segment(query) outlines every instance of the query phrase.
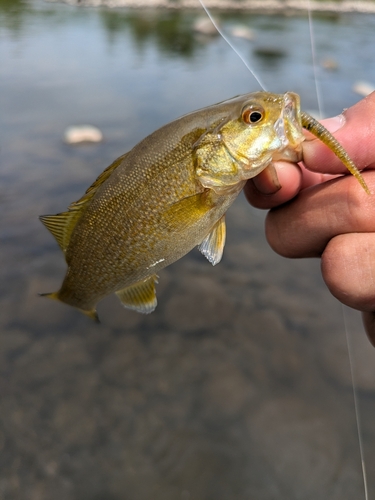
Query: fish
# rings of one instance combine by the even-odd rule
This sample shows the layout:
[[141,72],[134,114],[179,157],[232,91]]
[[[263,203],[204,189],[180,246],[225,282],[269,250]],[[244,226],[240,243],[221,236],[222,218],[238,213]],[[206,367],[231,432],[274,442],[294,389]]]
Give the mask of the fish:
[[184,256],[196,246],[212,265],[218,264],[222,258],[226,235],[225,214],[244,186],[247,180],[255,176],[278,160],[297,162],[303,159],[302,143],[305,139],[304,128],[318,137],[338,156],[367,192],[369,191],[359,171],[337,140],[315,119],[301,110],[299,94],[291,92],[280,94],[261,91],[238,96],[214,105],[187,114],[153,132],[106,168],[80,199],[69,206],[67,211],[54,215],[41,215],[40,220],[53,235],[64,254],[67,265],[67,271],[60,289],[56,292],[41,295],[71,305],[98,322],[97,308],[98,301],[115,292],[124,307],[146,314],[151,313],[157,306],[156,289],[159,271]]

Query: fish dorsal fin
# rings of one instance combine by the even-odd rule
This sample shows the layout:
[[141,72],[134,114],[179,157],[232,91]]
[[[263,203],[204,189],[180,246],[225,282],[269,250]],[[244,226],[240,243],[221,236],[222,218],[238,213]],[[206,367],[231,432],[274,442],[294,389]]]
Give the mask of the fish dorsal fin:
[[121,164],[123,160],[127,155],[127,153],[118,158],[102,172],[86,191],[84,195],[80,199],[73,203],[69,206],[69,210],[75,210],[80,207],[87,206],[88,203],[93,197],[99,188],[110,176],[115,169]]
[[157,305],[157,300],[156,296],[155,285],[158,281],[156,275],[152,275],[150,278],[118,291],[116,293],[124,307],[141,313],[148,314],[154,311]]
[[114,170],[119,166],[126,155],[120,157],[102,172],[92,185],[88,188],[83,197],[69,206],[68,211],[54,215],[41,216],[40,220],[52,234],[55,238],[63,252],[65,253],[68,246],[73,231],[77,223],[80,218],[98,189],[109,177]]
[[72,232],[77,222],[81,216],[81,210],[69,210],[69,211],[54,215],[40,216],[39,218],[44,225],[51,233],[55,238],[63,252],[65,253],[69,243]]
[[225,244],[226,234],[225,215],[223,215],[215,225],[209,234],[205,238],[198,247],[200,251],[209,261],[213,266],[219,263],[222,257]]

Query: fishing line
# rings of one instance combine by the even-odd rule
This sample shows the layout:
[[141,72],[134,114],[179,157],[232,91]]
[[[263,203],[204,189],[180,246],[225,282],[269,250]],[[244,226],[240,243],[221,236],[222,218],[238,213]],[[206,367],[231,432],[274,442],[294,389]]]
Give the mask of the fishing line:
[[350,338],[348,330],[347,311],[343,304],[341,304],[343,316],[346,339],[351,377],[353,392],[353,396],[356,419],[357,433],[358,434],[359,448],[361,463],[364,486],[365,500],[369,500],[368,493],[367,478],[365,462],[363,442],[362,435],[362,430],[358,400],[354,372],[354,363],[352,353]]
[[313,25],[312,12],[310,0],[308,0],[307,4],[308,16],[309,27],[310,37],[310,43],[312,60],[313,68],[313,72],[315,85],[315,89],[317,100],[318,107],[320,116],[323,117],[324,115],[323,102],[322,100],[320,87],[318,79],[318,67],[316,55],[316,46],[315,42]]
[[[343,316],[348,354],[352,385],[355,414],[361,464],[362,473],[364,486],[365,500],[369,500],[368,494],[367,477],[366,471],[360,414],[356,386],[354,372],[351,346],[350,342],[346,314],[346,310],[342,304]],[[323,102],[318,77],[318,68],[316,54],[316,48],[313,25],[312,12],[310,0],[307,0],[308,10],[308,18],[310,38],[310,43],[316,96],[320,115],[323,116]],[[199,0],[199,2],[215,28],[220,35],[229,46],[237,55],[255,79],[262,89],[266,91],[266,88],[262,81],[250,66],[245,59],[223,32],[216,22],[208,9],[203,2],[203,0]]]
[[[351,346],[346,313],[346,309],[342,303],[342,309],[348,354],[348,355],[353,393],[354,407],[355,411],[357,432],[358,438],[362,472],[364,486],[365,500],[368,500],[368,493],[366,469],[363,445],[362,432],[356,385],[354,373],[354,365]],[[320,116],[324,116],[322,96],[321,95],[321,91],[318,79],[318,68],[316,54],[316,47],[314,35],[313,22],[312,16],[311,1],[309,0],[307,2],[310,37],[310,43],[314,77],[316,94],[319,112]]]
[[266,91],[266,88],[261,79],[257,75],[254,71],[249,65],[246,60],[231,42],[218,25],[211,14],[206,6],[204,5],[203,0],[199,0],[199,2],[212,23],[215,28],[224,40],[240,59],[248,70],[249,70],[252,75],[263,90]]

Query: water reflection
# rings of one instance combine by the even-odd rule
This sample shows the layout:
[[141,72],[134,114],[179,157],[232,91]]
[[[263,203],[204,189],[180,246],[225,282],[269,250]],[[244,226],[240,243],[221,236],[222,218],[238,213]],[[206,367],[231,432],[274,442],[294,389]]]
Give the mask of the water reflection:
[[130,32],[134,41],[136,42],[138,49],[142,50],[146,43],[150,43],[155,44],[162,54],[175,55],[188,58],[192,56],[200,44],[192,29],[192,23],[195,16],[188,16],[182,12],[178,11],[168,11],[143,13],[135,12],[128,13],[114,12],[106,10],[101,10],[100,16],[104,27],[108,35],[108,38],[111,44],[126,31]]
[[275,47],[259,47],[254,50],[254,55],[262,59],[265,64],[271,65],[272,69],[274,69],[276,64],[282,63],[282,59],[288,56],[286,52]]
[[[79,197],[105,166],[158,126],[182,113],[251,89],[248,74],[219,37],[203,44],[189,31],[196,14],[127,12],[74,8],[68,5],[0,1],[2,37],[1,119],[0,220],[1,255],[0,284],[0,496],[5,499],[139,499],[182,500],[308,499],[350,500],[364,497],[341,307],[325,290],[316,261],[286,261],[273,254],[263,239],[263,215],[251,210],[241,197],[228,214],[228,241],[223,262],[214,269],[196,251],[162,273],[158,289],[159,305],[155,313],[147,317],[123,310],[114,296],[100,304],[101,326],[94,325],[74,310],[41,299],[37,293],[56,289],[64,273],[63,258],[56,244],[37,220],[38,214],[58,212]],[[364,71],[371,81],[374,69],[362,63],[372,57],[371,45],[363,43],[362,34],[373,30],[374,17],[352,16],[350,21],[328,25],[328,32],[318,23],[318,47],[330,50],[339,64],[337,72],[324,73],[330,112],[338,112],[358,99],[351,91],[352,78]],[[307,77],[311,75],[306,22],[300,18],[269,18],[268,23],[281,29],[260,30],[266,16],[241,16],[257,32],[255,42],[240,41],[239,46],[251,55],[257,46],[284,46],[289,56],[267,67],[270,86],[302,91],[305,107],[311,107]],[[356,315],[349,318],[349,331],[355,335],[355,353],[368,471],[374,470],[374,359]],[[99,126],[106,138],[101,145],[70,148],[61,141],[66,125],[89,122]],[[227,30],[236,18],[221,16]],[[370,474],[370,498],[375,488]]]

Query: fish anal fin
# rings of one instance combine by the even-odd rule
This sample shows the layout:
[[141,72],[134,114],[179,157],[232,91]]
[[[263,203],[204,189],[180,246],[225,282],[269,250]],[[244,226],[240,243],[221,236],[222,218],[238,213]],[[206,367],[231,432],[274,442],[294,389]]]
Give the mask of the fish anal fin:
[[225,244],[226,234],[225,216],[224,214],[214,226],[210,232],[200,244],[198,248],[203,255],[207,258],[212,265],[215,265],[219,263],[222,257]]
[[156,296],[155,285],[157,282],[157,276],[153,274],[150,278],[125,288],[116,292],[116,294],[124,307],[145,314],[153,312],[157,305],[157,300]]

